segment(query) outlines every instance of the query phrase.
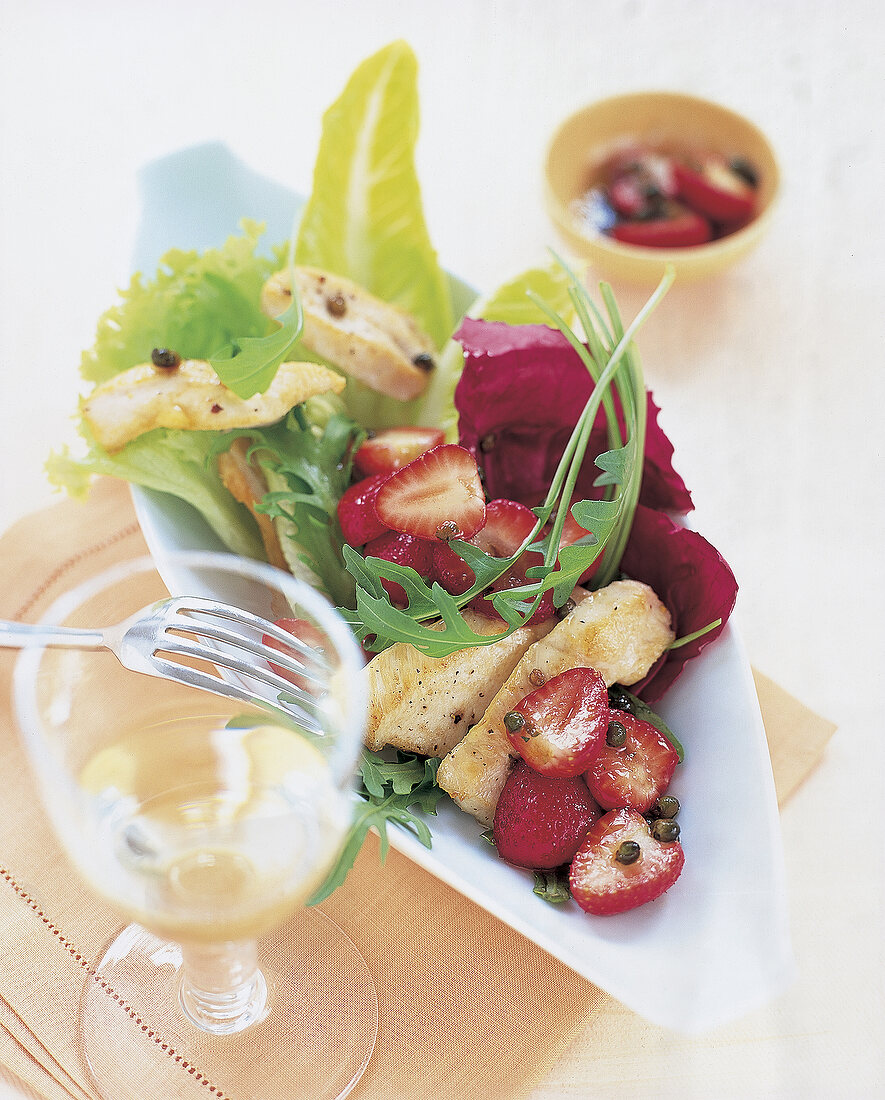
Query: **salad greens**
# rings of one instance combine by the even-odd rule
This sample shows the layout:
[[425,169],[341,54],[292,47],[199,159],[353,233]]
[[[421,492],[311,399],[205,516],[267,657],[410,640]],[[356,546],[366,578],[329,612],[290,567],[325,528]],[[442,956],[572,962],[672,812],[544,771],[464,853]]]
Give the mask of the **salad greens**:
[[303,327],[303,313],[298,295],[293,294],[292,304],[278,319],[280,326],[278,330],[263,337],[239,336],[228,349],[217,353],[208,361],[223,383],[238,396],[245,399],[255,394],[264,392],[272,382],[279,365],[294,353]]
[[[233,433],[249,440],[248,456],[255,458],[263,471],[268,490],[256,509],[274,519],[281,549],[292,574],[322,591],[334,602],[347,604],[353,600],[355,582],[344,566],[341,550],[341,536],[336,513],[337,503],[350,481],[353,453],[366,434],[343,411],[338,398],[325,395],[312,398],[291,410],[284,420],[264,428]],[[230,447],[230,436],[224,435],[216,441],[217,450]]]
[[[345,563],[356,579],[356,609],[342,609],[342,613],[368,648],[378,650],[403,640],[432,657],[441,657],[463,648],[487,645],[508,636],[531,620],[546,591],[552,591],[554,607],[563,607],[581,576],[611,544],[601,569],[605,584],[616,574],[638,500],[645,447],[646,394],[641,367],[632,345],[633,336],[672,283],[673,273],[669,271],[630,326],[625,329],[612,294],[603,288],[609,323],[590,315],[593,308],[585,289],[572,277],[568,293],[587,335],[586,346],[561,315],[537,298],[535,304],[555,322],[596,382],[563,452],[542,504],[533,509],[537,518],[533,529],[510,558],[497,558],[460,539],[449,544],[474,572],[474,584],[457,598],[436,582],[429,586],[412,568],[373,557],[365,558],[345,546]],[[628,437],[622,445],[595,458],[601,472],[595,483],[612,488],[610,498],[571,503],[595,422],[609,385],[615,383],[628,421]],[[523,553],[530,549],[543,553],[543,564],[527,569],[528,583],[487,596],[507,627],[494,636],[473,631],[460,611],[514,566]],[[579,524],[594,534],[560,550],[561,535],[569,510]],[[392,605],[383,587],[382,579],[401,584],[409,599],[405,610]],[[618,440],[620,431],[611,402],[605,404],[612,437]],[[433,619],[433,627],[422,624]]]
[[241,235],[230,237],[221,247],[200,252],[172,249],[163,256],[158,272],[149,279],[136,272],[127,288],[120,292],[120,301],[107,310],[98,322],[95,343],[81,356],[80,373],[86,382],[100,383],[137,364],[150,361],[153,347],[174,348],[182,358],[207,359],[245,337],[264,337],[277,327],[260,309],[260,293],[267,278],[282,266],[282,255],[262,255],[257,248],[264,229],[256,222],[244,219]]
[[[363,62],[353,73],[339,99],[326,111],[310,197],[302,214],[295,247],[295,264],[325,269],[353,280],[382,300],[400,306],[414,317],[439,349],[450,337],[455,323],[449,279],[439,263],[425,221],[415,158],[419,119],[416,57],[406,42],[395,42]],[[345,400],[354,419],[377,428],[415,420],[415,411],[350,379]]]
[[392,822],[411,831],[426,848],[432,847],[432,837],[426,822],[412,810],[414,806],[424,813],[436,814],[436,805],[445,794],[436,784],[436,772],[441,760],[398,752],[394,760],[389,760],[380,754],[364,750],[359,769],[359,784],[357,792],[364,802],[357,805],[354,819],[341,852],[323,883],[307,903],[312,906],[323,900],[343,883],[361,848],[368,830],[377,829],[380,840],[380,855],[383,862],[389,849],[387,825]]
[[[562,608],[579,578],[594,566],[597,587],[622,570],[651,584],[678,619],[686,642],[669,656],[654,684],[666,685],[709,638],[700,637],[711,619],[727,619],[737,590],[727,566],[701,537],[675,525],[665,512],[684,513],[691,508],[689,493],[668,462],[673,450],[660,428],[631,338],[670,285],[669,273],[632,324],[625,327],[610,289],[603,285],[600,310],[565,264],[530,269],[481,300],[442,269],[426,228],[415,164],[418,106],[415,56],[404,42],[394,42],[360,65],[324,118],[312,189],[292,242],[259,248],[262,226],[244,220],[240,234],[203,253],[170,250],[150,279],[138,273],[98,324],[95,342],[80,360],[83,381],[97,385],[150,358],[153,348],[170,348],[184,358],[208,360],[225,383],[243,398],[266,388],[283,358],[313,359],[299,339],[303,322],[297,298],[277,322],[261,312],[261,292],[266,280],[288,262],[333,271],[411,313],[440,349],[427,391],[411,403],[398,402],[349,379],[342,397],[312,397],[276,424],[226,433],[155,429],[112,454],[102,449],[81,421],[85,454],[58,451],[47,463],[51,481],[75,494],[84,494],[92,475],[107,475],[180,497],[198,510],[225,545],[236,554],[262,559],[265,550],[255,519],[220,483],[216,457],[243,437],[269,488],[255,509],[272,517],[289,568],[332,599],[371,649],[406,640],[433,656],[492,642],[529,620],[546,592]],[[505,481],[510,472],[533,475],[524,486],[537,517],[534,529],[511,558],[495,559],[467,541],[450,543],[476,576],[474,586],[457,598],[410,569],[362,555],[342,542],[335,507],[351,476],[352,457],[367,430],[402,424],[438,426],[476,455],[487,432],[499,438],[483,469],[489,496],[520,498]],[[342,883],[370,827],[378,830],[384,857],[389,821],[411,830],[429,848],[431,835],[419,812],[433,813],[443,793],[434,781],[439,761],[399,753],[394,760],[365,751],[360,770],[362,803],[339,859],[313,903]],[[526,584],[489,597],[504,624],[501,635],[477,635],[460,610],[508,571],[525,550],[540,552],[544,562],[526,570]],[[514,411],[538,408],[524,387],[541,361],[552,423],[540,430],[508,432]],[[592,532],[560,550],[560,536],[569,515]],[[406,611],[392,605],[380,581],[397,581],[409,595]],[[540,885],[544,895],[562,896],[554,877]],[[482,378],[466,369],[481,362],[492,365]],[[490,429],[482,424],[489,415],[506,418]],[[707,592],[715,593],[713,615],[704,602]],[[501,332],[498,348],[489,350],[490,335]]]

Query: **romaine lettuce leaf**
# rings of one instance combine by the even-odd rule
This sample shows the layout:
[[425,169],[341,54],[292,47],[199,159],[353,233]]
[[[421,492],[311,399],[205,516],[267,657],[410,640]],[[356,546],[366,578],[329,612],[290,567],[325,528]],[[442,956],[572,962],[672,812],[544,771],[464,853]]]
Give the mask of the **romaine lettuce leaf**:
[[[295,247],[295,263],[326,269],[354,280],[381,299],[401,306],[415,319],[441,349],[455,326],[448,278],[439,263],[426,226],[414,157],[419,121],[416,57],[407,43],[398,40],[378,52],[358,66],[337,101],[325,112],[311,195],[302,214]],[[346,397],[351,415],[373,428],[403,422],[403,403],[379,395],[356,382],[349,382]]]
[[447,278],[438,262],[426,227],[414,158],[419,122],[416,57],[405,41],[391,43],[361,64],[353,73],[340,97],[325,113],[321,141],[315,166],[312,194],[301,217],[295,251],[295,263],[325,268],[352,279],[380,298],[399,305],[413,315],[440,348],[449,337],[454,323]]

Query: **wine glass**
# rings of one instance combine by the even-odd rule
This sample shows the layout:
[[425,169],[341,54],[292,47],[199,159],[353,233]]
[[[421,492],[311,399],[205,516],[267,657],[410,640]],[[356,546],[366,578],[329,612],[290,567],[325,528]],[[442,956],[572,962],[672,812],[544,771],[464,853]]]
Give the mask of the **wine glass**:
[[[150,558],[121,564],[64,595],[43,621],[77,627],[109,627],[170,594],[208,596],[273,621],[280,621],[324,657],[321,681],[290,680],[310,693],[310,716],[294,711],[280,691],[244,704],[177,682],[128,671],[109,651],[42,648],[25,649],[16,666],[15,697],[18,719],[49,818],[78,871],[96,891],[133,922],[116,937],[89,971],[80,1000],[81,1050],[96,1089],[109,1100],[172,1095],[254,1100],[286,1097],[335,1098],[347,1095],[366,1067],[377,1035],[378,1004],[372,979],[354,943],[320,910],[305,906],[339,853],[354,810],[353,778],[362,743],[366,710],[360,650],[345,623],[321,595],[279,569],[225,554],[181,552],[163,557],[162,580]],[[274,666],[272,649],[254,659]],[[209,665],[214,675],[234,676]]]

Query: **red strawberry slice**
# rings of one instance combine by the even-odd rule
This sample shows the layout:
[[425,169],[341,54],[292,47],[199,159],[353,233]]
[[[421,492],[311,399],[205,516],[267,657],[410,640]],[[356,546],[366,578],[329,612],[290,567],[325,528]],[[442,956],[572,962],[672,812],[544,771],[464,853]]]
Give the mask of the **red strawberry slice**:
[[358,449],[354,457],[354,465],[357,473],[366,476],[382,473],[388,474],[405,466],[426,451],[443,443],[445,438],[443,429],[414,426],[403,426],[381,430],[365,441]]
[[506,733],[513,748],[530,766],[544,775],[563,778],[577,776],[586,770],[604,743],[609,723],[608,691],[604,680],[594,668],[580,667],[562,672],[522,699],[504,718]]
[[[486,505],[485,523],[472,540],[478,546],[486,553],[492,556],[503,558],[512,556],[530,533],[536,522],[536,517],[525,505],[506,499],[496,499]],[[543,556],[536,552],[531,552],[525,555],[537,564],[543,563]]]
[[711,156],[704,159],[696,168],[678,163],[674,166],[679,195],[683,202],[694,210],[718,222],[742,221],[749,218],[754,211],[756,196],[754,188],[740,175],[731,169],[723,157]]
[[621,744],[612,743],[621,740],[621,730],[614,727],[609,730],[596,757],[590,763],[585,778],[593,796],[604,809],[628,807],[645,814],[668,786],[679,760],[676,750],[666,738],[651,724],[625,711],[611,710],[609,720],[623,728],[625,735]]
[[[322,631],[309,621],[295,618],[282,618],[274,622],[276,626],[287,632],[319,654],[325,653],[325,637]],[[293,685],[308,691],[317,690],[318,686],[315,680],[272,661],[268,661],[270,668],[278,675],[290,681]],[[305,655],[295,646],[290,647],[277,638],[264,633],[261,643],[266,647],[277,651],[300,663],[304,663]]]
[[608,915],[621,913],[647,903],[659,897],[675,883],[684,867],[684,852],[678,840],[661,841],[652,836],[647,823],[640,813],[627,808],[611,811],[598,819],[590,828],[571,864],[569,876],[572,897],[583,910],[593,915]]
[[465,449],[455,444],[444,444],[430,450],[392,474],[378,492],[375,503],[376,515],[390,529],[420,538],[449,540],[455,538],[470,539],[485,523],[485,498],[475,458]]
[[[491,556],[505,558],[512,555],[530,533],[535,523],[535,516],[525,505],[506,499],[496,499],[486,505],[485,524],[469,541]],[[440,544],[434,555],[435,579],[453,595],[460,595],[474,583],[475,577],[473,572],[459,556],[446,544]],[[495,588],[510,587],[526,583],[525,570],[530,564],[542,564],[543,556],[535,552],[525,554],[515,566],[516,576],[509,584],[502,578]],[[480,597],[481,611],[489,611],[490,605]]]
[[[427,540],[399,532],[389,531],[367,543],[364,549],[364,557],[374,556],[404,566],[412,567],[421,577],[427,577],[431,569],[433,545]],[[381,583],[393,603],[402,607],[406,606],[408,601],[404,588],[395,581],[382,579]]]
[[493,836],[499,855],[509,863],[528,868],[551,869],[570,862],[578,850],[589,828],[600,817],[600,811],[581,777],[558,779],[543,776],[523,762],[518,761],[508,777],[498,799],[493,824]]
[[[497,499],[486,505],[486,523],[471,541],[492,556],[504,558],[511,556],[528,537],[536,523],[536,516],[524,505],[508,499]],[[529,582],[526,573],[531,566],[543,564],[543,555],[536,551],[526,551],[509,570],[491,585],[491,591],[495,592],[522,586]],[[554,615],[552,594],[548,591],[544,595],[538,608],[530,620],[533,625]],[[490,600],[481,594],[471,602],[472,608],[490,617],[497,615]]]
[[375,509],[375,499],[380,488],[387,479],[388,474],[377,474],[361,480],[352,485],[342,494],[337,506],[337,515],[345,542],[354,547],[361,546],[385,533],[389,529],[378,519]]
[[673,205],[674,209],[668,216],[639,221],[628,221],[617,224],[610,231],[611,236],[622,243],[638,246],[660,248],[685,247],[706,243],[713,238],[713,229],[707,218],[697,212]]

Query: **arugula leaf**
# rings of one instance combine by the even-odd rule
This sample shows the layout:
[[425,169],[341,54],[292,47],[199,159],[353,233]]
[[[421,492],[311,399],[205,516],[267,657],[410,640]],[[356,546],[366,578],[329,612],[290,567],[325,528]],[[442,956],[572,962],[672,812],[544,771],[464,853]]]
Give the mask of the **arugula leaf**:
[[303,328],[303,314],[298,296],[294,291],[292,304],[278,319],[280,327],[274,332],[263,337],[239,336],[231,342],[229,354],[219,353],[208,361],[223,383],[241,398],[246,399],[257,393],[263,393],[271,383],[279,366],[293,351]]
[[539,896],[549,903],[554,904],[561,904],[571,899],[567,866],[548,870],[535,870],[533,893]]
[[292,572],[326,594],[332,600],[344,604],[353,603],[354,581],[345,568],[341,552],[342,538],[337,519],[337,502],[349,483],[352,455],[363,438],[363,431],[344,413],[339,399],[324,394],[292,409],[282,421],[265,428],[247,429],[217,438],[216,449],[227,449],[235,437],[240,436],[250,439],[249,455],[256,458],[263,471],[269,490],[255,507],[275,520],[281,547]]
[[423,814],[436,814],[437,802],[446,795],[436,784],[436,775],[440,760],[399,751],[393,761],[373,751],[364,750],[359,768],[360,786],[358,794],[364,800],[356,806],[354,818],[339,856],[323,883],[309,900],[307,905],[314,905],[326,898],[344,882],[362,846],[368,831],[373,828],[378,832],[380,841],[380,858],[383,863],[389,850],[388,823],[393,823],[412,832],[425,847],[432,847],[432,836],[426,822],[412,808]]

